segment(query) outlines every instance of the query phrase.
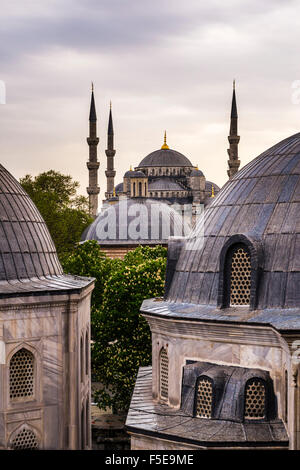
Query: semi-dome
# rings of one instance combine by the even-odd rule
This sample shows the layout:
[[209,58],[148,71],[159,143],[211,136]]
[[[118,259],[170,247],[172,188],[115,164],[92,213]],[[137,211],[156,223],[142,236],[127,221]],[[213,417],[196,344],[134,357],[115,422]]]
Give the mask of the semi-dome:
[[[286,311],[300,307],[300,226],[299,222],[300,206],[300,132],[282,141],[261,154],[247,165],[228,181],[205,211],[204,216],[199,222],[194,230],[181,246],[181,252],[174,272],[168,272],[170,287],[166,300],[175,302],[197,304],[202,308],[201,315],[222,316],[222,308],[217,312],[216,308],[222,307],[222,296],[224,295],[226,271],[226,254],[233,244],[245,245],[251,257],[251,310],[257,312],[255,317],[247,317],[249,321],[267,322],[289,328],[293,327],[293,322]],[[247,265],[248,261],[243,259],[240,266]],[[204,243],[200,244],[202,232]],[[234,321],[234,314],[229,320]],[[274,308],[277,313],[274,318]]]
[[[124,199],[113,205],[105,208],[83,234],[81,241],[94,240],[98,241],[100,245],[113,245],[156,244],[167,243],[168,238],[175,235],[180,236],[188,233],[190,228],[187,223],[176,211],[166,204],[147,198],[135,198],[133,199]],[[183,224],[185,224],[185,233],[183,230]]]
[[187,157],[180,153],[174,150],[163,148],[165,149],[160,149],[153,152],[148,155],[142,160],[138,166],[142,168],[147,167],[194,167],[190,161]]

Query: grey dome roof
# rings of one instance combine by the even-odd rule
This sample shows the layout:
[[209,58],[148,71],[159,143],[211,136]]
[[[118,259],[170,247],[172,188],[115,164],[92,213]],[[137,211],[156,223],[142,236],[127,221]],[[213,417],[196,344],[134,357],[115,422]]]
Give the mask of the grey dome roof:
[[124,178],[126,178],[130,177],[132,172],[134,171],[132,170],[127,170],[124,175]]
[[[84,233],[81,240],[83,242],[89,240],[97,240],[102,245],[152,244],[167,243],[168,237],[176,235],[180,237],[183,233],[183,220],[181,216],[165,203],[160,202],[147,198],[128,198],[104,209]],[[135,221],[141,216],[141,223],[137,223],[136,231],[131,229]],[[116,224],[109,226],[114,228],[110,231],[108,225],[109,223]],[[136,236],[136,232],[139,232]]]
[[88,278],[63,274],[61,266],[57,256],[56,250],[46,225],[35,205],[19,183],[4,167],[0,164],[0,298],[13,298],[23,296],[32,296],[68,294],[74,292],[78,293],[94,282],[93,278]]
[[151,153],[144,158],[137,167],[165,167],[169,166],[174,167],[192,167],[193,165],[187,157],[180,153],[174,150],[170,149],[160,149]]
[[202,171],[198,169],[194,168],[191,173],[190,176],[194,177],[195,176],[204,176]]
[[0,275],[0,281],[20,280],[24,279],[37,278],[62,274],[62,268],[57,257],[56,250],[46,225],[35,205],[22,187],[12,175],[0,164]]
[[[300,132],[282,141],[261,154],[238,172],[232,179],[228,181],[205,211],[204,224],[204,245],[199,248],[198,240],[201,233],[201,220],[182,248],[168,295],[168,300],[183,303],[191,303],[203,306],[218,306],[218,299],[220,258],[223,247],[231,237],[241,235],[261,246],[261,272],[257,291],[256,310],[260,311],[268,308],[282,309],[283,323],[289,327],[286,309],[300,307],[300,225],[299,221],[300,207]],[[256,321],[272,321],[262,317],[260,313]]]
[[215,194],[220,191],[220,187],[214,183],[210,181],[206,180],[205,185],[205,191],[211,193],[212,191],[212,187],[213,185],[214,189]]
[[130,175],[129,176],[130,178],[134,177],[138,177],[143,178],[145,177],[145,175],[142,171],[138,170],[134,170],[136,171],[130,171]]
[[123,183],[118,183],[120,184],[117,184],[115,188],[116,194],[123,192]]

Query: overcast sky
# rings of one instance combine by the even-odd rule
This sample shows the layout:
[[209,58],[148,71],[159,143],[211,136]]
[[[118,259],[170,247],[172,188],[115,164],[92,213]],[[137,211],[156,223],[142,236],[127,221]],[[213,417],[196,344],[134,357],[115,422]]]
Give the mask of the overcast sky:
[[300,0],[184,0],[1,0],[0,45],[0,79],[6,83],[6,105],[0,105],[0,135],[1,163],[18,178],[28,173],[35,175],[42,171],[53,169],[69,174],[81,183],[81,191],[84,195],[88,180],[86,164],[88,156],[87,138],[91,80],[94,82],[98,122],[101,198],[106,188],[105,174],[106,162],[105,152],[109,101],[112,100],[115,137],[116,184],[122,181],[123,174],[131,165],[136,166],[145,155],[161,147],[166,128],[169,147],[181,152],[203,171],[206,178],[221,186],[226,180],[229,120],[233,77],[236,81],[240,142],[240,159],[244,165],[271,145],[300,130],[300,104],[293,103],[292,96],[300,76]]

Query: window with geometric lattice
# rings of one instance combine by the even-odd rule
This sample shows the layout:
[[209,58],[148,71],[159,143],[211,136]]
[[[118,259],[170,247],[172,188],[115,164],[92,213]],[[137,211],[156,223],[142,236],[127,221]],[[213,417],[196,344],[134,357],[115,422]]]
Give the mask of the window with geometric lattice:
[[196,417],[203,418],[211,418],[212,414],[213,387],[212,381],[208,377],[204,376],[199,378],[197,382],[196,393],[196,398],[195,411]]
[[38,449],[38,442],[36,436],[32,430],[25,428],[23,428],[14,438],[11,444],[12,449],[15,450],[33,450]]
[[231,253],[230,280],[230,305],[233,306],[250,305],[250,298],[251,276],[251,260],[250,255],[246,247],[239,245],[235,247]]
[[9,370],[9,377],[10,399],[15,399],[28,398],[33,397],[34,393],[34,357],[32,353],[26,349],[22,348],[15,353],[12,357],[10,361]]
[[169,363],[167,351],[165,348],[162,348],[160,354],[160,397],[167,400],[168,398],[168,383],[169,367]]
[[246,383],[245,392],[245,406],[244,417],[247,419],[261,419],[265,417],[266,399],[266,388],[264,383],[261,379],[255,378],[250,380]]

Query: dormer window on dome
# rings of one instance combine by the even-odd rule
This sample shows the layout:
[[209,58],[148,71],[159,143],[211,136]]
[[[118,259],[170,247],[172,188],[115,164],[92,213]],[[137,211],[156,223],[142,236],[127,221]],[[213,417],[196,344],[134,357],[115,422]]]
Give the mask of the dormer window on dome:
[[273,382],[268,371],[264,370],[246,368],[237,366],[227,366],[204,362],[187,361],[187,363],[183,368],[182,395],[181,400],[181,410],[191,417],[237,422],[242,423],[246,421],[260,421],[265,422],[277,419],[277,401],[274,393]]
[[255,309],[257,302],[258,285],[259,283],[261,267],[263,260],[263,254],[261,246],[257,241],[251,241],[244,235],[233,235],[225,244],[221,250],[220,259],[219,285],[218,296],[218,306],[222,308],[233,307],[248,307]]

